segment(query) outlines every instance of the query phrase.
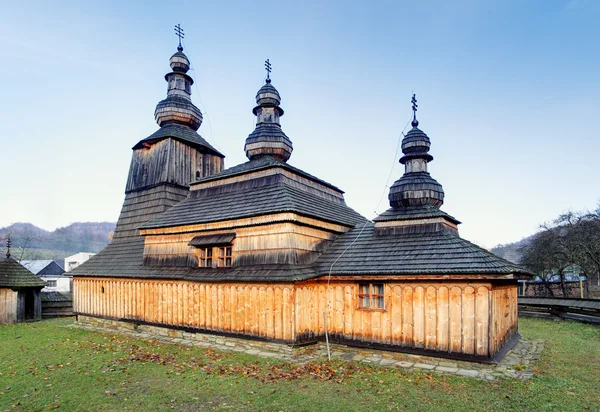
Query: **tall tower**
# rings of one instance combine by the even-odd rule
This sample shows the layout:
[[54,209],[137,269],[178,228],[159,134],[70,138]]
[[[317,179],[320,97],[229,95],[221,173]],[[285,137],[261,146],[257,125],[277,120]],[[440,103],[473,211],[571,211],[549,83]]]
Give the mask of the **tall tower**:
[[125,239],[137,236],[139,227],[187,197],[190,183],[196,180],[223,171],[224,156],[200,136],[197,132],[202,122],[202,113],[191,101],[191,87],[194,81],[187,73],[190,66],[189,60],[183,51],[180,40],[177,52],[170,57],[171,72],[164,75],[168,85],[166,98],[158,103],[155,112],[155,118],[160,128],[153,134],[137,143],[134,147],[125,192],[126,196],[114,234],[114,240]]

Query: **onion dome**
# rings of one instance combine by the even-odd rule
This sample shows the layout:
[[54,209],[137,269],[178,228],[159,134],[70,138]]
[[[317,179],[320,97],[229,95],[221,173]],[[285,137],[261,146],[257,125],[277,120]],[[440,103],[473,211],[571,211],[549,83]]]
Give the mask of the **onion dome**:
[[193,79],[187,73],[190,67],[190,63],[187,57],[183,52],[183,48],[180,44],[177,52],[171,56],[170,61],[172,71],[164,76],[168,84],[167,98],[159,102],[155,111],[155,119],[159,126],[163,126],[169,124],[178,124],[188,126],[197,131],[201,124],[203,119],[201,111],[191,102],[191,87],[193,84]]
[[[268,75],[265,84],[259,90],[256,96],[256,101],[257,105],[252,112],[257,118],[256,129],[247,137],[245,145],[246,156],[251,160],[268,155],[285,162],[289,159],[293,149],[291,140],[286,136],[281,127],[279,119],[284,113],[283,109],[279,106],[281,98],[277,90],[271,83],[271,79]],[[270,65],[267,59],[268,69],[270,73]]]
[[429,153],[431,143],[429,138],[423,131],[418,128],[419,123],[416,119],[416,100],[413,94],[413,105],[414,117],[412,123],[412,128],[405,136],[402,142],[402,151],[404,155],[399,162],[405,165],[405,174],[391,186],[388,198],[392,207],[433,206],[438,208],[443,204],[444,192],[441,184],[431,177],[427,170],[427,164],[434,159]]

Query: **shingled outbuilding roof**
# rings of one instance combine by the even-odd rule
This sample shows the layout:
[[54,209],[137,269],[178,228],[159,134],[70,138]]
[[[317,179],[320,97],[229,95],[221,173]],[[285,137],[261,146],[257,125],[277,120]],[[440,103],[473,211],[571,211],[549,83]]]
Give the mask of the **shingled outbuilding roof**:
[[486,250],[456,235],[454,231],[448,230],[420,233],[382,234],[377,232],[373,223],[369,222],[364,225],[359,225],[336,240],[327,251],[322,254],[317,261],[318,270],[321,275],[333,274],[338,275],[371,275],[382,276],[394,274],[402,275],[437,274],[515,274],[532,275],[529,271],[501,258]]
[[12,258],[10,257],[0,260],[0,287],[14,288],[29,287],[44,287],[46,283],[24,267],[18,262]]

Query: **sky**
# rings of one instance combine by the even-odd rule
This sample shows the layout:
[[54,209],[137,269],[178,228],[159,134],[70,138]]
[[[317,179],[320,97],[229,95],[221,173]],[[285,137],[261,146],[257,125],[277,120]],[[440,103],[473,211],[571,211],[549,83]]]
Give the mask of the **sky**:
[[226,156],[226,168],[246,161],[243,142],[254,127],[254,97],[265,80],[264,59],[271,59],[273,84],[282,95],[282,127],[295,146],[289,163],[344,189],[347,204],[370,219],[388,208],[388,188],[404,173],[396,149],[412,113],[409,99],[416,92],[420,127],[432,140],[430,174],[443,185],[446,196],[442,209],[462,221],[461,236],[484,247],[516,241],[537,231],[541,224],[568,210],[593,209],[600,199],[600,76],[600,2],[592,0],[490,1],[257,1],[198,2],[120,1],[0,1],[0,77],[3,91],[0,101],[0,164],[1,170],[0,227],[27,221],[50,231],[77,221],[116,221],[121,210],[132,146],[158,129],[153,116],[155,105],[166,96],[168,60],[178,47],[173,25],[180,23],[185,30],[184,51],[192,62],[192,99],[205,115],[199,133]]

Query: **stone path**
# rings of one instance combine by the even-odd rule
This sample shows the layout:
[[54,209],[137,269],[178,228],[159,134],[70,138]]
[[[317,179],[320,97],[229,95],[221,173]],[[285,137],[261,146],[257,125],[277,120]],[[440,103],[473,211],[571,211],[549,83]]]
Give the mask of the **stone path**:
[[[492,381],[502,377],[525,379],[533,378],[535,362],[540,359],[544,346],[545,340],[531,340],[522,338],[512,350],[498,364],[485,364],[406,354],[357,348],[340,345],[331,345],[331,359],[351,361],[386,367],[392,367],[409,371],[419,370],[425,372],[447,375],[454,375]],[[266,342],[260,342],[256,344],[257,348],[249,348],[236,343],[237,339],[215,336],[208,340],[198,340],[197,334],[182,332],[176,337],[159,335],[142,331],[121,329],[117,331],[107,328],[79,324],[74,326],[93,331],[125,334],[136,338],[156,340],[161,342],[206,348],[211,348],[224,351],[244,353],[249,355],[280,360],[293,363],[303,363],[312,361],[321,360],[327,357],[327,351],[324,343],[293,349],[289,348],[288,353],[282,353],[281,349],[285,345],[270,344]],[[270,345],[274,350],[269,350]]]

